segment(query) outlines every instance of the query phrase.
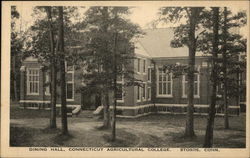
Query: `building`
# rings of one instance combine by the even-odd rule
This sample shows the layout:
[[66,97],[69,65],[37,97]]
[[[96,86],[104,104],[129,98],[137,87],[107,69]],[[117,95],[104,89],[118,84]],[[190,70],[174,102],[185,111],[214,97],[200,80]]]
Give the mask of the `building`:
[[[124,78],[119,78],[117,82],[119,89],[117,97],[118,106],[117,107],[117,115],[125,117],[137,117],[154,112],[163,113],[182,113],[186,112],[187,100],[187,78],[185,74],[177,77],[173,76],[173,74],[163,71],[163,66],[167,64],[188,65],[188,47],[173,48],[169,45],[173,36],[173,29],[155,29],[153,30],[145,30],[146,34],[135,43],[135,51],[136,59],[132,62],[132,66],[135,72],[135,78],[142,80],[142,86],[131,86],[127,87],[121,86],[125,83]],[[21,107],[36,108],[49,108],[50,98],[49,86],[45,86],[45,83],[49,81],[49,75],[38,62],[38,60],[32,57],[28,57],[23,62],[21,69],[21,98],[20,103]],[[208,112],[208,108],[210,101],[210,94],[211,86],[209,76],[210,64],[209,60],[210,56],[204,56],[201,52],[197,52],[195,67],[197,71],[195,75],[194,92],[195,114],[205,114]],[[66,69],[67,71],[67,104],[72,107],[81,105],[82,108],[96,109],[100,103],[99,99],[94,94],[84,95],[76,92],[76,87],[83,83],[76,77],[81,73],[79,71],[75,71],[73,65],[68,65]],[[239,114],[239,107],[235,99],[230,99],[229,114]],[[219,114],[223,112],[222,104],[221,106],[219,102],[216,108],[217,113]],[[58,106],[60,106],[60,99],[58,99]],[[218,87],[218,92],[220,88]]]

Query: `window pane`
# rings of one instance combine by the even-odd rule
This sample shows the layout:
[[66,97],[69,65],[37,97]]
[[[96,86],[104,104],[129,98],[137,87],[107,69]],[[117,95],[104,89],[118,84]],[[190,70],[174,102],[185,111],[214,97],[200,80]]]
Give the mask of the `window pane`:
[[144,83],[143,86],[143,90],[142,88],[143,94],[143,98],[145,98],[145,89],[146,87]]
[[138,67],[137,68],[139,73],[140,71],[140,59],[138,59]]
[[198,95],[198,83],[196,83],[198,82],[194,83],[194,95]]
[[33,85],[30,81],[29,88],[29,92],[32,93],[33,89],[32,85]]
[[117,75],[117,81],[122,81],[122,75]]
[[171,82],[169,82],[167,87],[168,89],[168,93],[166,93],[170,95],[171,93]]
[[146,72],[146,60],[143,60],[143,72]]
[[141,87],[137,86],[137,100],[140,100],[140,88]]
[[168,81],[171,81],[171,75],[169,73],[167,76]]
[[167,87],[166,83],[163,83],[163,94],[167,94],[166,91],[166,85]]
[[151,70],[152,69],[148,68],[148,80],[151,80]]
[[186,81],[185,86],[185,95],[187,95],[188,91],[187,93],[188,85]]
[[67,83],[67,99],[73,99],[73,84],[71,83]]
[[198,75],[196,73],[194,76],[194,81],[197,81],[198,79]]
[[159,77],[159,81],[162,81],[162,75],[160,73]]
[[148,95],[148,99],[151,98],[151,88],[149,86],[148,90],[147,95],[148,93],[147,97]]
[[66,80],[69,81],[73,81],[73,76],[72,78],[73,74],[71,73],[67,73]]
[[163,77],[163,81],[166,81],[166,75],[164,73]]
[[71,66],[67,65],[67,71],[73,71],[73,66]]
[[163,84],[159,83],[159,94],[162,94],[162,85]]

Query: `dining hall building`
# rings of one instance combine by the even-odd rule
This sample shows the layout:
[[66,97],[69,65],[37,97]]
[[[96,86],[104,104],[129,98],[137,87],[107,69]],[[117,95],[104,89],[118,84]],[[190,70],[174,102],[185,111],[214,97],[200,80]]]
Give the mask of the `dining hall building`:
[[[134,52],[136,57],[131,63],[134,70],[134,77],[137,79],[142,81],[140,86],[132,86],[124,87],[125,79],[121,77],[117,82],[118,87],[117,102],[117,115],[121,117],[137,117],[153,113],[172,113],[177,114],[186,112],[188,99],[187,96],[187,76],[184,74],[176,77],[171,73],[167,73],[163,66],[172,64],[181,65],[188,65],[188,48],[184,47],[174,48],[170,46],[171,41],[174,35],[173,31],[170,27],[166,29],[153,29],[145,30],[145,35],[136,42]],[[45,84],[50,81],[49,73],[44,70],[43,67],[36,58],[28,57],[22,62],[21,71],[20,104],[21,107],[36,109],[50,109],[50,90],[49,86]],[[206,56],[200,52],[196,52],[195,67],[197,71],[195,74],[194,85],[194,113],[200,115],[207,114],[210,101],[211,91],[210,70],[210,56]],[[100,105],[100,101],[94,93],[86,94],[82,94],[76,90],[82,83],[78,76],[81,74],[81,71],[75,70],[73,65],[69,65],[66,67],[67,75],[67,84],[66,88],[67,92],[67,106],[72,107],[73,110],[88,109],[97,109]],[[239,101],[235,98],[230,98],[229,105],[229,115],[238,115],[240,111],[240,107]],[[216,112],[219,116],[223,114],[223,105],[221,101],[218,101],[216,107]],[[222,99],[222,95],[220,93],[221,86],[218,86],[218,99]],[[56,106],[60,107],[60,99],[58,98],[58,105]],[[241,80],[245,81],[244,73]],[[240,97],[243,98],[240,102],[245,102],[244,97]]]

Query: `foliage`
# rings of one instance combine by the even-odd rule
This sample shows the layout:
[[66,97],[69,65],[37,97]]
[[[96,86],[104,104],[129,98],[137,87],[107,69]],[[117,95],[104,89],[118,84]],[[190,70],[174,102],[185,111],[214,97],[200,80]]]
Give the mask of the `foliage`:
[[19,92],[18,94],[20,87],[19,89],[20,77],[20,69],[22,56],[24,39],[21,33],[17,31],[16,21],[19,20],[20,15],[16,8],[16,6],[12,6],[11,9],[11,98],[17,100],[19,95]]
[[[49,63],[48,61],[51,59],[52,55],[50,52],[50,45],[49,26],[49,22],[47,18],[46,13],[45,6],[40,6],[42,7],[35,7],[33,10],[33,17],[37,19],[36,20],[32,26],[29,29],[27,33],[30,39],[28,44],[30,45],[28,52],[29,55],[32,56],[37,57],[42,64]],[[78,12],[78,8],[76,7],[64,7],[64,22],[65,46],[67,49],[66,58],[70,58],[71,55],[72,57],[72,53],[69,48],[79,45],[79,40],[80,36],[78,30],[75,26],[73,21],[77,18]],[[51,7],[52,9],[52,19],[53,33],[55,36],[54,45],[57,46],[58,44],[58,38],[57,34],[58,30],[58,21],[57,23],[58,16],[58,12],[57,7]]]
[[[124,17],[129,13],[129,7],[90,7],[85,14],[86,18],[81,25],[84,26],[86,31],[84,33],[88,40],[88,41],[84,46],[85,48],[82,55],[83,57],[81,62],[84,69],[86,73],[81,76],[87,86],[87,91],[91,91],[90,89],[96,90],[100,92],[106,89],[114,89],[113,85],[114,71],[114,52],[116,55],[117,71],[117,75],[124,77],[128,84],[134,81],[133,73],[133,69],[131,69],[131,62],[134,57],[134,51],[133,39],[140,35],[141,31],[138,26],[132,23]],[[115,50],[115,37],[117,34],[117,40],[116,53]]]

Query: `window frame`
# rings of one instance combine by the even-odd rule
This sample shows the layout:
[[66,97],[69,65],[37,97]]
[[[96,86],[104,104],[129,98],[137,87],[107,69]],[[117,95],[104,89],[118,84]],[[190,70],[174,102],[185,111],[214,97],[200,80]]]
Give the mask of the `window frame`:
[[[45,88],[45,94],[46,96],[50,96],[51,94],[51,86],[49,85],[48,84]],[[50,82],[51,82],[51,77],[49,72],[46,72],[45,75],[45,83]]]
[[147,64],[146,59],[142,59],[143,63],[142,64],[142,73],[145,74],[146,74],[146,64],[147,66],[146,62]]
[[[200,72],[196,73],[193,75],[197,75],[197,81],[195,81],[194,80],[194,84],[197,82],[197,93],[199,94],[194,94],[194,98],[200,98],[200,73],[198,73]],[[186,75],[188,74],[184,74],[183,76],[182,74],[182,98],[187,98],[187,95],[189,94],[185,94],[185,88],[186,88],[185,84],[189,82],[187,81],[186,80]]]
[[124,77],[123,73],[121,78],[123,79],[120,81],[115,82],[118,84],[121,84],[122,88],[122,99],[117,99],[116,97],[116,101],[119,103],[124,103]]
[[[66,78],[66,101],[74,101],[75,97],[74,91],[75,87],[74,82],[75,81],[74,76],[74,72],[75,74],[74,69],[75,71],[74,65],[72,65],[72,70],[70,71],[68,71],[68,66],[66,61],[65,64],[65,68],[66,66],[65,71],[66,69],[66,77],[67,75],[69,73],[71,73],[72,77],[72,81],[68,81],[67,78],[67,76]],[[67,84],[72,84],[72,98],[67,98]]]
[[151,75],[152,69],[149,65],[148,67],[148,72],[147,77],[147,81],[151,83],[152,79],[152,75],[151,77],[152,73]]
[[[137,102],[141,102],[141,90],[142,88],[138,85],[136,86],[137,94],[136,98]],[[138,100],[138,96],[139,94],[139,98]]]
[[[151,101],[151,86],[147,86],[147,101]],[[150,92],[149,90],[150,88]]]
[[137,58],[137,72],[140,73],[141,71],[141,58]]
[[[27,68],[26,77],[27,75],[26,82],[26,94],[29,95],[39,95],[40,85],[40,68]],[[29,81],[29,76],[30,76],[29,72],[30,70],[34,70],[38,72],[37,74],[38,80],[39,81]],[[30,82],[31,82],[35,83],[34,82],[38,83],[37,92],[34,93],[33,91],[31,94],[30,89]]]
[[160,81],[159,80],[160,70],[158,69],[162,69],[162,67],[158,67],[157,70],[157,98],[172,98],[173,96],[173,74],[171,73],[169,73],[171,81],[170,79],[170,81],[167,81],[167,77],[168,78],[166,74],[167,74],[166,72],[164,73],[162,73],[162,77],[163,75],[164,74],[166,75],[166,81],[161,80],[163,81],[160,82],[164,82],[166,83],[166,93],[167,93],[167,91],[168,87],[167,87],[169,82],[170,82],[171,89],[170,87],[170,89],[171,93],[169,94],[163,94],[159,94],[159,87]]
[[141,94],[142,92],[141,97],[144,102],[145,100],[146,102],[147,96],[147,86],[145,82],[141,83],[143,84],[143,87],[141,87]]

